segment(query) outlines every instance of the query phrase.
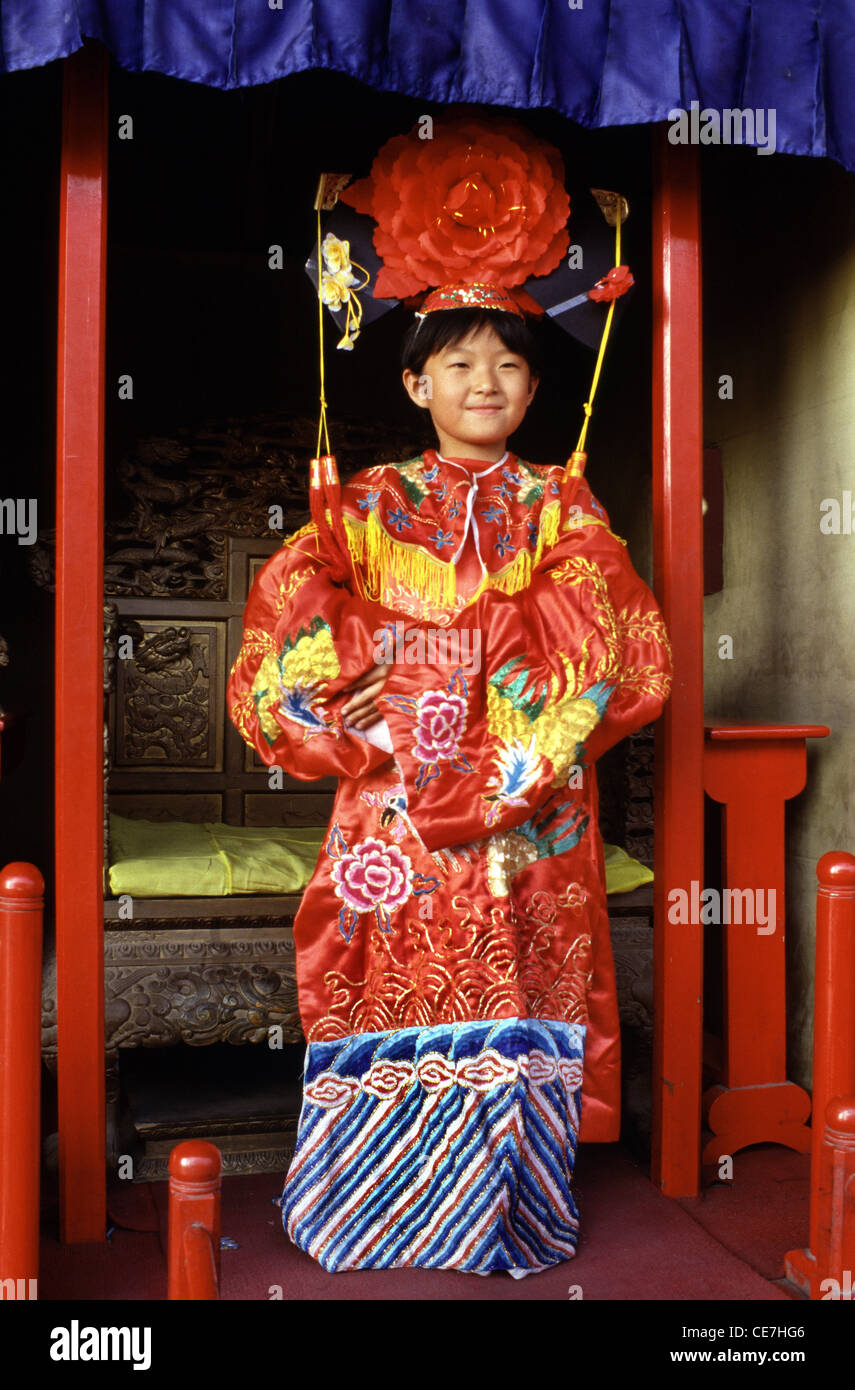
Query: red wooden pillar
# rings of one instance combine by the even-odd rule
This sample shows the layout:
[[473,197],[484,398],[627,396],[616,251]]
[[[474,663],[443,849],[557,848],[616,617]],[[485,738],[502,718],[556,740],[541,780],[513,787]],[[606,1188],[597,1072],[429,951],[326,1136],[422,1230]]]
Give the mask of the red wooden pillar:
[[58,332],[56,624],[55,728],[56,912],[60,1216],[62,1239],[67,1242],[105,1239],[105,1121],[103,923],[103,573],[106,208],[108,144],[108,70],[105,50],[91,43],[65,60],[60,189]]
[[672,642],[675,670],[672,695],[656,728],[654,935],[654,1042],[652,1180],[672,1197],[696,1195],[700,1182],[703,940],[701,926],[668,922],[668,891],[703,881],[703,668],[702,449],[700,178],[697,148],[669,144],[664,126],[654,129],[653,280],[653,456],[654,582]]

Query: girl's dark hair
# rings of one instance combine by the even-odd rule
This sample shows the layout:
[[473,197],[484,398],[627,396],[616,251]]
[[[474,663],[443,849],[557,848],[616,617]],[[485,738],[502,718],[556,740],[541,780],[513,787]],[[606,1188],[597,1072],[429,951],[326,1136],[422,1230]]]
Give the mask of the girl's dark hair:
[[533,376],[540,376],[541,372],[539,347],[535,337],[525,320],[517,315],[499,310],[461,308],[432,311],[423,319],[417,319],[407,332],[402,345],[401,369],[421,375],[428,358],[446,347],[458,344],[473,331],[487,324],[491,324],[506,347],[526,360]]

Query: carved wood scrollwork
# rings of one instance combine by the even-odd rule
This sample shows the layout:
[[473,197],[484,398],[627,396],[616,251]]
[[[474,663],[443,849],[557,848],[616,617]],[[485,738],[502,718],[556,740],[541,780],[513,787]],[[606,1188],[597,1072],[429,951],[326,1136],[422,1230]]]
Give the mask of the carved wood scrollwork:
[[626,743],[624,803],[625,831],[624,845],[628,853],[650,867],[653,867],[654,802],[654,758],[655,738],[653,725],[646,725],[629,736]]
[[281,972],[259,964],[238,971],[232,966],[201,965],[181,971],[168,967],[107,967],[105,978],[109,993],[108,1042],[113,1047],[145,1046],[158,1047],[181,1041],[195,1046],[216,1042],[237,1044],[262,1042],[274,1024],[283,1028],[283,1042],[300,1042],[301,1036],[296,997],[296,982],[286,980]]
[[[296,964],[292,934],[287,928],[249,928],[239,932],[224,931],[220,922],[215,940],[195,922],[192,930],[105,933],[105,997],[106,1043],[109,1053],[125,1047],[162,1047],[184,1042],[197,1047],[216,1042],[238,1044],[263,1042],[272,1026],[280,1026],[283,1045],[303,1041],[297,1001]],[[46,963],[42,1008],[42,1050],[47,1060],[56,1053],[55,961]]]
[[[308,521],[308,462],[316,450],[316,424],[306,417],[281,412],[178,431],[175,438],[151,437],[138,440],[114,468],[128,503],[120,515],[119,496],[112,501],[105,537],[105,590],[109,595],[153,598],[174,597],[222,600],[226,599],[226,537],[271,537],[271,507],[281,508],[290,531]],[[414,453],[412,432],[402,427],[397,431],[386,422],[341,421],[336,423],[336,448],[343,479],[362,467]],[[55,532],[42,532],[28,557],[29,571],[36,585],[54,590]]]

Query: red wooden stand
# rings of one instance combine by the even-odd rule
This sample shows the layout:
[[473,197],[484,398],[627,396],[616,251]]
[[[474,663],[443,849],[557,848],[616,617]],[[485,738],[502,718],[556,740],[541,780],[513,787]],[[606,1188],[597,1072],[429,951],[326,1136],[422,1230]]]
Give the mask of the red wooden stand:
[[[844,851],[825,854],[816,866],[819,883],[817,896],[813,1084],[814,1122],[811,1152],[811,1192],[809,1248],[789,1251],[785,1261],[787,1277],[813,1299],[853,1298],[855,1275],[855,856]],[[829,1281],[837,1285],[837,1294],[823,1286]]]
[[[828,727],[707,720],[704,768],[705,791],[724,806],[723,889],[749,890],[753,923],[748,918],[748,901],[738,901],[742,918],[722,927],[725,939],[725,1053],[721,1081],[704,1094],[705,1122],[714,1135],[704,1147],[703,1162],[710,1165],[748,1145],[773,1141],[807,1153],[812,1137],[806,1125],[812,1103],[806,1091],[786,1079],[785,888],[785,802],[803,790],[806,780],[806,738],[827,737]],[[760,924],[754,914],[761,903],[767,922]]]

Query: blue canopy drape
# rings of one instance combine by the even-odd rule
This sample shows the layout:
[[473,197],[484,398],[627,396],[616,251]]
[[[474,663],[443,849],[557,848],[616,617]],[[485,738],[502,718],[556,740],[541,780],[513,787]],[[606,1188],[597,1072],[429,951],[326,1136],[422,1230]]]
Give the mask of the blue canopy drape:
[[551,107],[587,128],[662,121],[674,107],[688,109],[695,99],[704,109],[775,110],[775,149],[792,154],[829,155],[855,172],[855,0],[532,0],[3,0],[0,9],[0,71],[39,66],[72,53],[88,36],[101,40],[124,69],[156,72],[225,89],[266,83],[299,71],[321,68],[348,74],[374,87],[439,102],[466,101],[522,108]]

